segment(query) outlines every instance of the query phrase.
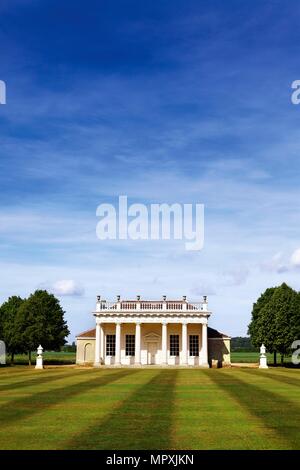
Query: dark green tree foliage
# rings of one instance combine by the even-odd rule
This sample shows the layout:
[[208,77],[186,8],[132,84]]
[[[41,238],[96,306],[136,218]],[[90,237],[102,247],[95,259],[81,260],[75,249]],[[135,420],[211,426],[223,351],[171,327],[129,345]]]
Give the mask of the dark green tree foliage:
[[0,310],[0,339],[4,341],[6,345],[6,350],[11,356],[12,363],[14,358],[15,353],[23,352],[22,341],[22,335],[20,330],[17,324],[17,313],[19,309],[24,302],[24,300],[17,296],[11,296],[6,302],[1,305]]
[[61,350],[65,352],[76,352],[76,344],[73,340],[72,344],[66,344],[63,346],[62,346]]
[[297,339],[300,339],[300,292],[298,292],[297,295],[297,305],[298,305],[297,309],[293,310],[293,315],[291,319],[291,326],[293,341]]
[[258,348],[253,345],[250,337],[232,337],[231,339],[231,343],[230,348],[232,352],[257,352]]
[[267,289],[260,297],[253,307],[251,324],[250,322],[248,329],[248,334],[250,334],[252,343],[257,347],[264,343],[268,351],[274,353],[274,362],[276,365],[276,356],[277,352],[281,354],[282,362],[284,356],[290,352],[291,344],[295,339],[299,339],[300,325],[300,297],[298,293],[284,283],[281,286]]
[[268,303],[272,297],[276,289],[277,288],[268,288],[259,298],[255,304],[254,302],[252,313],[252,318],[250,323],[248,327],[248,334],[250,335],[252,344],[257,347],[261,346],[262,343],[264,343],[269,351],[273,353],[273,349],[270,349],[270,341],[267,346],[268,339],[270,335],[270,326],[265,315],[263,316],[261,312]]
[[28,298],[20,307],[17,314],[18,319],[17,324],[22,337],[22,343],[29,355],[29,364],[31,361],[31,351],[36,350],[40,343],[45,350],[59,350],[66,342],[65,337],[69,335],[69,330],[64,319],[64,312],[55,296],[44,290],[38,290]]
[[300,317],[299,304],[299,297],[298,293],[284,283],[279,287],[277,288],[268,305],[266,308],[270,311],[275,309],[275,326],[276,334],[274,334],[274,349],[280,353],[282,362],[284,355],[287,355],[290,351],[291,345],[294,340],[299,338],[295,336],[295,327],[299,322]]

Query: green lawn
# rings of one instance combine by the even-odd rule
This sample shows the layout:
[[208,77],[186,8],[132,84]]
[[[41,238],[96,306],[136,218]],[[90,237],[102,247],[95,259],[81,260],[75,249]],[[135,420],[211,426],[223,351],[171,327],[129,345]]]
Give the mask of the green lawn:
[[282,368],[263,370],[242,368],[201,370],[195,369],[83,369],[60,367],[36,371],[32,368],[18,367],[0,368],[0,449],[300,449],[300,370]]

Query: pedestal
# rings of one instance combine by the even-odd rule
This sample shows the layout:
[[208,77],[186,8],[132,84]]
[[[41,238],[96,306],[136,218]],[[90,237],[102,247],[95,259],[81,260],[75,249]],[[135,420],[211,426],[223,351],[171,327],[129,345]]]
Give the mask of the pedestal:
[[44,368],[43,363],[43,358],[38,356],[36,360],[36,364],[35,369],[42,369]]
[[263,369],[267,369],[268,368],[267,361],[267,357],[265,355],[261,355],[260,357],[260,361],[259,368]]

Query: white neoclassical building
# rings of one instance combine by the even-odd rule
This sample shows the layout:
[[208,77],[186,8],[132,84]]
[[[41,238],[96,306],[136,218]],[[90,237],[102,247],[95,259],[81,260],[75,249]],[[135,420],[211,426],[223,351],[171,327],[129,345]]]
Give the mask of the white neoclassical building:
[[208,308],[207,297],[203,296],[203,302],[188,302],[185,296],[180,300],[167,300],[165,296],[159,301],[141,300],[139,295],[136,300],[121,300],[119,295],[115,302],[109,302],[97,296],[96,309],[93,313],[96,321],[96,328],[84,332],[77,336],[77,364],[89,364],[93,363],[95,367],[105,366],[139,366],[154,365],[165,366],[170,365],[207,367],[215,361],[219,366],[230,364],[230,337],[208,327],[208,320],[211,314]]

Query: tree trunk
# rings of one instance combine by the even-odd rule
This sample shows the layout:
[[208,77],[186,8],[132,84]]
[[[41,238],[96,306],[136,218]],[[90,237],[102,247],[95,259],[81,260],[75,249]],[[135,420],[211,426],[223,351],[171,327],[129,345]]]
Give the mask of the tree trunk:
[[31,365],[31,351],[28,351],[28,361],[30,367]]
[[11,364],[14,364],[14,352],[12,352],[11,355]]
[[275,367],[277,364],[277,353],[278,352],[274,351],[273,355],[274,357],[274,361],[273,359],[274,365]]
[[281,354],[281,365],[283,368],[284,364],[284,356],[285,355]]

